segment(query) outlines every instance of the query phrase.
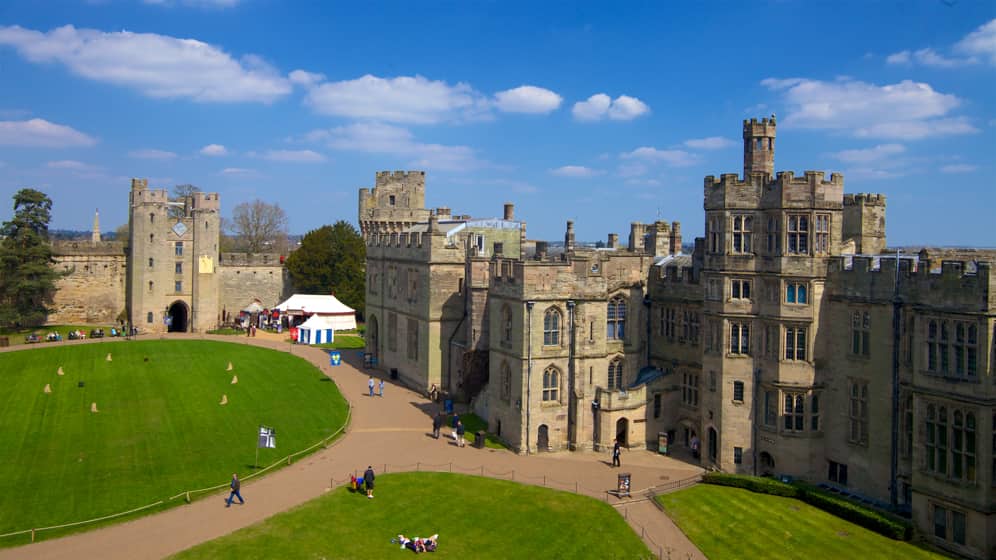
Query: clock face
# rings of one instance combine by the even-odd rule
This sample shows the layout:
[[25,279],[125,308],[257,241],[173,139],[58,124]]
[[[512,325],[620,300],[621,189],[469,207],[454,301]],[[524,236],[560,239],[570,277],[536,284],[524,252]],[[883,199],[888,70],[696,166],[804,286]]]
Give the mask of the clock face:
[[178,222],[172,227],[172,231],[179,237],[182,237],[187,230],[187,228],[182,222]]

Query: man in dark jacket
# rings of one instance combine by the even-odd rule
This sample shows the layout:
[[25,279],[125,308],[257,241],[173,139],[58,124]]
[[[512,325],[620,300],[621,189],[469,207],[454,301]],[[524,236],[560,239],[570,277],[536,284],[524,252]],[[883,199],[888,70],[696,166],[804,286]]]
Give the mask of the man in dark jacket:
[[433,427],[433,436],[435,439],[439,439],[440,431],[443,421],[443,416],[441,411],[434,416],[432,425]]
[[366,486],[367,494],[368,498],[373,498],[374,480],[375,476],[373,471],[372,466],[368,466],[368,467],[364,474],[364,481]]
[[231,491],[230,495],[227,500],[226,507],[230,507],[234,497],[238,497],[240,504],[246,503],[240,494],[240,481],[236,473],[233,473],[232,479],[230,483],[230,487]]

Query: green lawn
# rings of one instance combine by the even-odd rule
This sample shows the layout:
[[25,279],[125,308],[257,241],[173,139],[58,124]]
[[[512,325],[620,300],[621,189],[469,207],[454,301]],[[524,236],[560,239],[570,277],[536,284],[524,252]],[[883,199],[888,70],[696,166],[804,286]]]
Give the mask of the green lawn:
[[404,473],[378,476],[375,496],[372,500],[341,487],[321,497],[255,525],[191,549],[174,557],[181,559],[309,559],[336,558],[365,559],[408,558],[413,552],[401,550],[389,540],[399,534],[425,537],[438,532],[440,546],[429,558],[489,559],[652,558],[652,554],[616,511],[604,503],[585,496],[500,480],[447,473]]
[[322,348],[346,350],[353,349],[360,349],[365,348],[365,339],[361,336],[353,335],[336,332],[332,343],[324,343],[315,346]]
[[895,541],[829,514],[795,499],[756,493],[741,489],[700,483],[692,488],[656,497],[673,520],[710,560],[749,558],[782,559],[816,559],[859,558],[863,560],[880,559],[941,559],[946,558],[905,542]]
[[[111,325],[47,325],[33,328],[5,329],[0,329],[0,337],[7,337],[11,346],[25,344],[25,337],[30,334],[37,333],[41,335],[43,340],[40,344],[58,344],[44,341],[45,335],[50,332],[57,332],[61,334],[64,340],[68,340],[68,332],[71,330],[79,330],[85,333],[89,337],[90,330],[101,328],[105,331],[105,337],[110,337],[110,333]],[[117,329],[117,324],[113,326]]]
[[[280,352],[225,342],[164,340],[78,345],[41,345],[36,349],[0,354],[0,451],[0,533],[83,520],[128,510],[165,499],[183,491],[225,483],[235,471],[247,476],[254,461],[259,424],[275,427],[277,449],[260,449],[261,466],[314,444],[343,426],[348,406],[334,384],[305,360]],[[0,547],[23,543],[22,537],[0,539]],[[100,412],[90,412],[94,401]],[[66,375],[56,375],[60,365]],[[228,404],[219,405],[224,394]],[[230,361],[234,371],[225,371]],[[49,384],[52,393],[42,391]]]
[[[475,414],[471,413],[461,414],[460,419],[465,428],[465,439],[470,443],[474,442],[475,433],[479,430],[483,430],[487,431],[487,423],[481,418]],[[485,447],[496,449],[509,449],[495,434],[487,432],[485,436]]]

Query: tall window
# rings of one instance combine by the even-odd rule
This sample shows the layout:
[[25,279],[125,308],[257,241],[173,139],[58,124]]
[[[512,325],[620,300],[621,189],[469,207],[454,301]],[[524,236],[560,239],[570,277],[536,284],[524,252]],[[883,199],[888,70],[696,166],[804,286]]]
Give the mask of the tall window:
[[692,346],[699,346],[700,330],[699,312],[690,312],[689,331],[689,339]]
[[752,217],[748,215],[733,215],[732,242],[732,252],[736,254],[746,254],[751,253]]
[[806,327],[786,327],[785,332],[785,359],[802,361],[806,360],[806,353],[807,331]]
[[717,373],[714,371],[709,371],[709,392],[715,392],[717,387]]
[[767,219],[767,247],[766,247],[768,254],[775,255],[779,253],[781,249],[780,227],[780,220],[778,216],[769,216]]
[[746,279],[733,279],[731,282],[731,299],[740,299],[749,300],[751,297],[751,281]]
[[850,380],[849,433],[849,442],[856,443],[862,445],[867,445],[868,441],[868,385],[866,381],[854,380]]
[[175,248],[175,256],[183,256],[183,242],[181,241],[177,241],[174,246]]
[[719,216],[711,216],[709,219],[709,252],[714,253],[721,253],[721,226],[720,228],[721,220]]
[[741,381],[734,381],[733,386],[733,400],[737,402],[744,402],[744,383]]
[[148,283],[148,289],[150,293],[153,292],[154,288],[154,282],[150,280]]
[[607,323],[607,338],[610,340],[623,340],[625,331],[626,305],[624,298],[618,296],[611,299],[608,304]]
[[653,401],[653,412],[654,418],[660,418],[661,412],[661,408],[662,401],[660,393],[655,393]]
[[903,431],[902,440],[902,455],[907,458],[912,457],[913,447],[913,424],[914,420],[913,401],[913,395],[909,394],[901,401],[903,406],[902,417],[902,427]]
[[833,461],[829,461],[828,478],[831,481],[839,484],[845,486],[847,485],[847,465],[838,463]]
[[711,319],[706,322],[707,327],[706,336],[706,352],[716,353],[721,351],[723,344],[720,327],[721,323],[717,320]]
[[785,431],[803,431],[805,424],[805,395],[799,394],[785,393],[784,398],[783,423]]
[[622,381],[623,361],[621,358],[617,358],[609,364],[608,373],[608,389],[613,390],[622,389]]
[[175,274],[182,274],[183,270],[183,263],[181,262],[176,262],[175,265]]
[[559,391],[560,377],[559,372],[555,367],[551,366],[546,369],[543,374],[543,385],[542,400],[545,402],[559,402]]
[[155,214],[154,213],[150,213],[149,215],[150,219],[150,223],[154,223]]
[[818,394],[814,394],[811,396],[810,417],[810,427],[811,431],[816,432],[820,430],[820,403]]
[[808,304],[807,290],[807,286],[805,283],[795,282],[789,282],[786,286],[786,303],[801,304]]
[[976,478],[976,445],[975,434],[976,430],[974,414],[955,410],[953,414],[951,445],[951,478],[973,483]]
[[668,307],[665,311],[665,316],[664,333],[665,337],[668,341],[672,341],[675,339],[677,330],[676,325],[676,316],[677,314],[676,309]]
[[975,378],[978,373],[978,330],[976,325],[970,322],[941,320],[931,319],[927,324],[927,370],[941,374],[962,378]]
[[941,506],[934,505],[933,511],[934,515],[934,536],[943,539],[947,539],[947,510]]
[[814,252],[818,254],[825,254],[829,253],[829,249],[830,227],[829,229],[830,217],[828,214],[816,214],[814,222]]
[[154,259],[153,257],[149,257],[148,260],[148,266],[150,269],[154,267]]
[[742,464],[742,459],[743,451],[742,447],[734,447],[734,464]]
[[502,342],[510,342],[512,335],[512,315],[510,307],[507,305],[503,305],[501,313],[501,326]]
[[560,344],[560,331],[561,315],[558,309],[551,307],[544,313],[544,335],[543,344],[547,346],[554,346]]
[[771,390],[766,390],[764,396],[764,425],[775,428],[777,420],[777,404],[778,400],[777,395],[777,391]]
[[809,216],[802,214],[793,214],[788,216],[788,222],[786,230],[787,242],[787,252],[791,254],[809,254]]
[[718,278],[708,278],[707,282],[706,299],[717,301],[722,299],[723,292],[722,287],[722,280]]
[[510,400],[511,388],[511,372],[508,363],[503,361],[501,367],[501,378],[500,395],[503,400],[508,401]]
[[851,355],[860,356],[868,357],[870,354],[870,314],[866,311],[853,311],[851,316],[852,336]]
[[698,374],[688,372],[684,372],[682,378],[682,400],[683,404],[694,407],[698,407],[699,397],[699,389],[698,384],[699,378]]
[[387,323],[387,342],[388,350],[393,352],[397,351],[397,315],[394,313],[389,313]]
[[750,327],[748,323],[736,322],[731,322],[730,333],[730,354],[746,355],[750,355]]
[[182,281],[178,280],[176,281],[175,282],[175,292],[177,293],[181,293],[182,291]]
[[416,361],[418,360],[419,351],[418,320],[416,319],[409,318],[407,322],[407,355],[409,359]]
[[153,323],[154,319],[154,315],[151,311],[147,313],[147,323]]
[[777,359],[778,355],[779,330],[781,329],[776,325],[766,325],[764,328],[764,346],[763,353],[765,357]]

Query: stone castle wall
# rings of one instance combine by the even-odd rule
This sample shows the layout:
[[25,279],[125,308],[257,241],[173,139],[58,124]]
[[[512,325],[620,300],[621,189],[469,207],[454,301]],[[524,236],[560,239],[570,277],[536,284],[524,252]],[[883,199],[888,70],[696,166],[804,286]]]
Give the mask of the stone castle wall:
[[126,259],[123,250],[116,253],[104,251],[104,255],[97,251],[76,251],[76,254],[56,254],[53,268],[67,274],[57,281],[52,311],[48,317],[48,324],[71,324],[75,325],[98,324],[108,325],[116,323],[118,315],[125,309]]

